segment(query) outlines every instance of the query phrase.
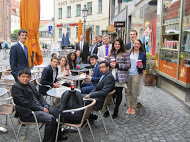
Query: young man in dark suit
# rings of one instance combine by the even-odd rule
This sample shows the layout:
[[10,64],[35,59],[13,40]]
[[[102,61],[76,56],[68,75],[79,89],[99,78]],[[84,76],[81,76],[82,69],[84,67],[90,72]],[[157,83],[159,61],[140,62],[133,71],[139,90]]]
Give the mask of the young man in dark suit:
[[[43,142],[53,142],[55,141],[56,129],[56,115],[55,117],[54,112],[59,108],[48,105],[46,101],[44,100],[43,96],[38,93],[34,84],[30,82],[31,77],[31,73],[29,69],[27,68],[23,68],[25,69],[21,69],[18,73],[18,82],[17,82],[13,85],[11,94],[12,94],[14,102],[17,105],[15,106],[17,115],[19,116],[22,121],[29,122],[35,122],[35,120],[31,112],[33,110],[37,118],[38,122],[41,122],[46,124],[45,127],[44,137]],[[59,140],[65,140],[69,137],[60,135],[59,138]]]
[[98,56],[94,54],[93,53],[90,57],[90,62],[93,67],[94,67],[93,72],[93,74],[92,75],[88,75],[86,80],[87,82],[88,83],[83,83],[81,87],[82,88],[81,91],[82,94],[89,94],[95,87],[99,80],[102,75],[102,73],[100,72],[98,60]]
[[96,111],[101,109],[103,105],[104,101],[106,97],[110,92],[114,90],[115,82],[115,80],[112,74],[109,70],[109,64],[105,61],[103,61],[99,63],[99,68],[102,74],[102,75],[98,83],[94,89],[88,94],[87,95],[83,94],[82,94],[84,97],[84,99],[88,98],[92,98],[96,99],[96,103],[93,107],[94,111],[95,109]]
[[[52,87],[57,88],[59,87],[59,83],[57,81],[58,69],[57,65],[58,67],[58,63],[59,61],[57,57],[52,57],[51,60],[51,64],[47,66],[43,69],[41,78],[40,83],[43,85],[48,85]],[[39,93],[45,95],[46,95],[46,93],[49,89],[48,87],[40,86],[39,89]]]
[[82,61],[83,63],[87,63],[87,61],[89,54],[89,47],[88,43],[84,41],[84,37],[82,34],[80,37],[80,43],[79,41],[76,45],[76,50],[80,50],[81,51],[81,55]]
[[24,45],[27,38],[27,31],[24,29],[20,29],[18,33],[19,41],[11,47],[10,54],[10,64],[12,72],[13,77],[14,75],[15,81],[18,81],[17,76],[18,78],[18,71],[23,68],[29,68],[28,57],[27,47]]

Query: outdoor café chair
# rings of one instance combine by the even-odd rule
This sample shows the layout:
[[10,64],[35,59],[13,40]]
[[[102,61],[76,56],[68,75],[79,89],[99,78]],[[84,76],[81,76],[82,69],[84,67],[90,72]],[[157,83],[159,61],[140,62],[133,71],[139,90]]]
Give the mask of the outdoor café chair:
[[112,97],[115,92],[115,90],[114,90],[108,94],[105,99],[104,102],[103,106],[101,110],[98,110],[99,113],[104,127],[106,134],[108,134],[105,124],[104,119],[102,115],[102,112],[108,111],[112,122],[113,127],[114,125],[113,121],[110,111],[109,107],[111,100],[112,102]]
[[[14,112],[14,108],[13,104],[11,104],[5,103],[7,104],[2,103],[0,106],[0,115],[6,115],[6,117],[8,117],[11,123],[12,128],[15,136],[16,138],[16,133],[14,128],[12,119],[10,115]],[[0,102],[11,101],[12,99],[12,97],[8,97],[10,98],[5,98],[0,100]],[[5,119],[7,120],[7,118]],[[6,122],[7,125],[7,121]]]
[[83,116],[81,122],[82,123],[76,124],[66,123],[60,122],[61,116],[61,114],[59,114],[59,116],[57,120],[58,122],[58,124],[56,136],[56,142],[57,142],[58,137],[59,129],[60,124],[62,124],[66,126],[77,128],[80,138],[81,142],[83,142],[83,139],[81,133],[82,129],[87,125],[88,125],[92,136],[94,142],[95,142],[94,136],[92,131],[91,126],[88,119],[90,116],[92,109],[93,105],[97,102],[96,101],[95,99],[86,99],[83,101],[92,101],[91,103],[86,106],[80,108],[68,110],[64,110],[62,113],[72,112],[75,113],[73,112],[84,110]]

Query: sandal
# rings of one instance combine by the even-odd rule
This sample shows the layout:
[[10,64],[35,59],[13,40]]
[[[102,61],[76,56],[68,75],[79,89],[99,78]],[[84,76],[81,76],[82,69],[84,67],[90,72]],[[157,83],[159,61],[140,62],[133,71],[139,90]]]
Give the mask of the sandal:
[[131,108],[129,106],[128,109],[126,112],[126,114],[130,114],[131,112]]
[[136,112],[137,111],[133,108],[132,107],[131,112],[130,114],[134,115]]

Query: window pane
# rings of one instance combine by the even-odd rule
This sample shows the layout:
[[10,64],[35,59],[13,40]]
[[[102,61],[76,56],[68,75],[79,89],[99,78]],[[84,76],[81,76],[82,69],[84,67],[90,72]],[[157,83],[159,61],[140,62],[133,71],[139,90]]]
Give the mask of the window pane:
[[71,28],[67,28],[68,37],[70,38],[71,36]]
[[58,11],[58,19],[61,19],[62,17],[62,8],[59,8]]
[[98,11],[99,13],[102,12],[102,0],[98,0]]
[[80,16],[81,14],[81,4],[77,4],[76,7],[76,16]]
[[62,38],[62,28],[57,29],[59,30],[58,35],[59,38]]
[[92,2],[88,2],[87,5],[88,11],[88,15],[92,14]]
[[76,39],[78,39],[78,27],[76,27]]
[[99,34],[99,26],[96,26],[96,36],[100,35]]
[[68,6],[67,9],[67,17],[71,17],[71,6]]

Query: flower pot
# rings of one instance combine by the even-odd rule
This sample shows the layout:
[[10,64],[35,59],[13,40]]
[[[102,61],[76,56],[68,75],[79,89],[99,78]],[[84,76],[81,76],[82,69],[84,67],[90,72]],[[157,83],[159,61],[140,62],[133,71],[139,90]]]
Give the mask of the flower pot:
[[148,86],[156,86],[157,78],[157,76],[155,75],[150,75],[146,74],[144,75],[143,76],[143,85]]

